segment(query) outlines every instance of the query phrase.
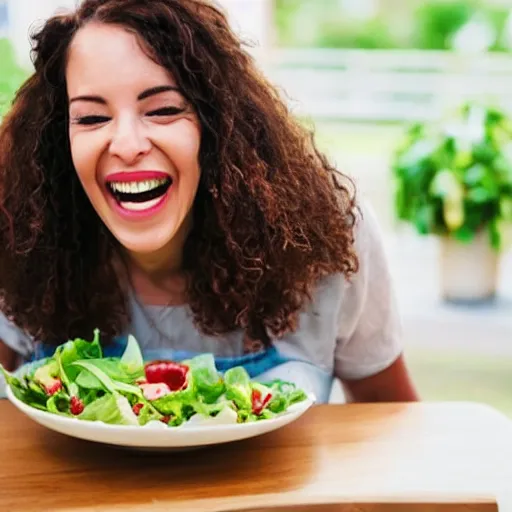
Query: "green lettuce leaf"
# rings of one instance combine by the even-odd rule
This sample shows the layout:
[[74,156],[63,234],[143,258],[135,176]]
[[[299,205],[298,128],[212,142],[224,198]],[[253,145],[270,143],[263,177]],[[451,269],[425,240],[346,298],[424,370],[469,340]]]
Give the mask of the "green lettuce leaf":
[[61,415],[70,416],[69,412],[69,408],[70,398],[66,393],[61,391],[48,398],[46,404],[47,411],[57,414]]
[[245,409],[242,409],[238,411],[238,423],[246,423],[258,421],[258,416],[254,414],[249,410]]
[[48,397],[46,395],[38,386],[34,385],[35,390],[30,387],[22,380],[16,376],[4,369],[2,365],[0,365],[0,371],[4,377],[7,384],[16,398],[28,405],[35,407],[39,409],[46,410],[46,401]]
[[265,408],[260,414],[256,416],[257,420],[258,421],[268,419],[270,419],[276,416],[276,413],[275,413],[267,408]]
[[92,342],[87,341],[79,338],[69,341],[58,347],[55,353],[55,359],[59,365],[61,373],[60,377],[64,384],[68,386],[75,380],[80,371],[74,364],[77,361],[91,359],[97,359],[102,358],[102,352],[100,342],[100,334],[98,328],[94,332],[94,338]]
[[77,361],[72,364],[89,372],[99,381],[105,390],[112,394],[119,392],[122,392],[138,396],[142,396],[142,392],[138,386],[116,381],[112,379],[103,371],[94,364],[89,361]]
[[27,377],[27,382],[31,382],[36,384],[45,390],[51,389],[53,385],[62,386],[62,380],[60,377],[60,368],[57,362],[53,359],[49,359],[45,364],[38,367],[33,374],[31,379]]
[[198,397],[206,403],[210,404],[215,403],[220,396],[225,392],[225,386],[221,374],[217,371],[214,358],[212,354],[204,354],[195,357],[190,360],[183,363],[188,366],[192,375],[194,384]]
[[141,426],[145,425],[151,421],[160,421],[164,416],[158,412],[153,406],[146,402],[143,406],[139,413],[138,417],[138,421]]
[[232,400],[237,406],[239,409],[252,411],[252,394],[250,378],[244,367],[235,367],[226,371],[224,375],[224,381],[226,389],[225,395],[228,400]]
[[268,406],[269,410],[275,413],[283,412],[292,405],[303,401],[307,399],[307,394],[302,389],[298,388],[293,383],[277,379],[265,384],[272,390],[273,396]]
[[[127,367],[117,358],[104,358],[102,359],[90,359],[86,360],[87,364],[94,366],[108,376],[112,380],[129,384],[144,376],[144,368],[135,368],[133,373],[129,371]],[[100,380],[98,380],[90,371],[81,371],[76,378],[75,382],[80,387],[88,389],[101,389],[103,386]]]
[[88,389],[82,388],[79,393],[79,397],[84,405],[86,406],[89,404],[105,395],[105,391],[103,389]]
[[235,407],[231,401],[224,399],[213,404],[209,404],[199,401],[193,404],[194,409],[196,413],[206,417],[214,417],[227,408],[235,410]]
[[137,416],[135,415],[127,398],[117,393],[114,394],[108,394],[94,401],[85,407],[84,411],[76,417],[82,420],[93,421],[101,421],[108,424],[123,425],[139,425]]
[[196,425],[207,424],[211,425],[218,424],[233,424],[239,422],[237,411],[235,407],[231,401],[223,400],[216,404],[210,404],[198,403],[196,409],[196,413],[190,418],[191,424]]
[[131,335],[129,334],[126,348],[121,358],[120,363],[121,367],[125,370],[127,374],[142,376],[144,375],[144,362],[140,347],[136,339]]
[[288,407],[288,401],[284,395],[278,392],[276,392],[273,396],[267,407],[272,412],[277,414],[285,411]]
[[48,398],[48,397],[42,388],[34,382],[26,378],[26,384],[28,389],[32,394],[32,398],[36,401],[41,404],[45,404]]
[[196,402],[196,396],[191,378],[189,378],[189,385],[183,390],[173,392],[161,398],[151,401],[151,405],[161,414],[165,416],[170,416],[171,420],[170,424],[174,425],[178,425],[184,422],[194,414],[195,410],[194,406]]

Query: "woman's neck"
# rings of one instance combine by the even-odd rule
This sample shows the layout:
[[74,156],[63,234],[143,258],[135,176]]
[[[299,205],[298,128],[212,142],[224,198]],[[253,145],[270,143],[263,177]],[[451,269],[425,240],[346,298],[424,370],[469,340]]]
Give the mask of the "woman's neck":
[[154,272],[149,272],[144,268],[134,263],[128,265],[128,271],[130,283],[133,290],[141,302],[148,305],[158,305],[169,306],[182,305],[187,302],[187,280],[184,272],[180,269],[168,270],[165,272],[160,271]]
[[129,281],[134,292],[143,303],[150,305],[178,305],[186,303],[186,297],[187,281],[182,268],[182,250],[169,250],[169,248],[162,248],[161,250],[150,254],[129,254],[126,263]]
[[190,214],[180,227],[168,244],[158,250],[151,253],[127,253],[127,267],[129,279],[132,287],[139,298],[147,304],[162,305],[176,305],[186,303],[187,280],[183,271],[183,256],[184,246],[192,225],[192,215]]
[[166,247],[162,247],[159,251],[148,254],[129,253],[128,257],[130,264],[130,268],[132,267],[148,275],[150,278],[159,279],[166,276],[173,275],[180,272],[182,268],[183,255],[182,250],[170,250]]
[[168,275],[174,275],[182,269],[184,247],[187,239],[192,228],[192,212],[190,212],[169,241],[164,246],[157,250],[150,253],[143,253],[129,252],[128,257],[134,265],[142,270],[150,276],[159,279]]

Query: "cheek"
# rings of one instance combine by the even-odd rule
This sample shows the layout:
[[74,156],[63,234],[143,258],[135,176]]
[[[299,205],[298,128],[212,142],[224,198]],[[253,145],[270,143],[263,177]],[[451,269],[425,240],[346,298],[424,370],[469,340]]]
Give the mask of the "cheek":
[[97,157],[97,153],[95,150],[94,140],[87,136],[87,134],[74,134],[70,133],[70,146],[72,159],[75,170],[87,193],[89,193],[89,188],[92,183],[96,184],[95,173]]
[[179,185],[182,193],[194,197],[196,192],[200,176],[199,159],[199,153],[201,138],[200,128],[196,122],[188,121],[180,127],[180,130],[175,132],[174,137],[168,139],[173,141],[172,146],[168,148],[168,154],[171,158],[175,167],[178,171],[179,177]]

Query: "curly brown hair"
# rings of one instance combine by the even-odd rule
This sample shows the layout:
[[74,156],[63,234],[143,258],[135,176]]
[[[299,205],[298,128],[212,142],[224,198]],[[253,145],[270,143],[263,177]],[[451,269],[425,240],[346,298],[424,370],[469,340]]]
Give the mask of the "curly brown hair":
[[4,248],[0,253],[1,297],[3,311],[20,327],[42,342],[59,343],[73,336],[86,336],[97,326],[108,338],[124,330],[129,320],[126,292],[113,262],[122,249],[100,220],[86,196],[73,167],[68,137],[68,101],[64,76],[68,49],[76,32],[90,21],[120,25],[137,34],[149,56],[172,73],[188,101],[196,108],[203,130],[199,157],[202,175],[194,206],[194,226],[184,247],[185,271],[189,278],[188,302],[197,325],[205,334],[218,335],[239,328],[263,327],[275,337],[297,328],[298,315],[320,278],[333,273],[344,273],[347,277],[357,271],[358,263],[354,248],[355,198],[343,179],[316,148],[311,134],[290,114],[277,89],[265,79],[230,28],[223,12],[204,0],[85,0],[74,13],[52,17],[34,37],[34,73],[19,90],[0,130],[0,239]]

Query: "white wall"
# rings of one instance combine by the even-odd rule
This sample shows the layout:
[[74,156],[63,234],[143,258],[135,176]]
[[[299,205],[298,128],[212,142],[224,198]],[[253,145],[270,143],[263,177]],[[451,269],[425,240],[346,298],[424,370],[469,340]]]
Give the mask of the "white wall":
[[29,34],[46,19],[55,13],[59,8],[72,8],[75,4],[75,0],[8,0],[9,32],[9,36],[13,44],[18,61],[24,68],[31,68],[30,53],[30,41]]
[[272,10],[273,0],[217,0],[226,10],[232,26],[244,39],[248,39],[263,49],[267,48],[272,45],[273,35]]

